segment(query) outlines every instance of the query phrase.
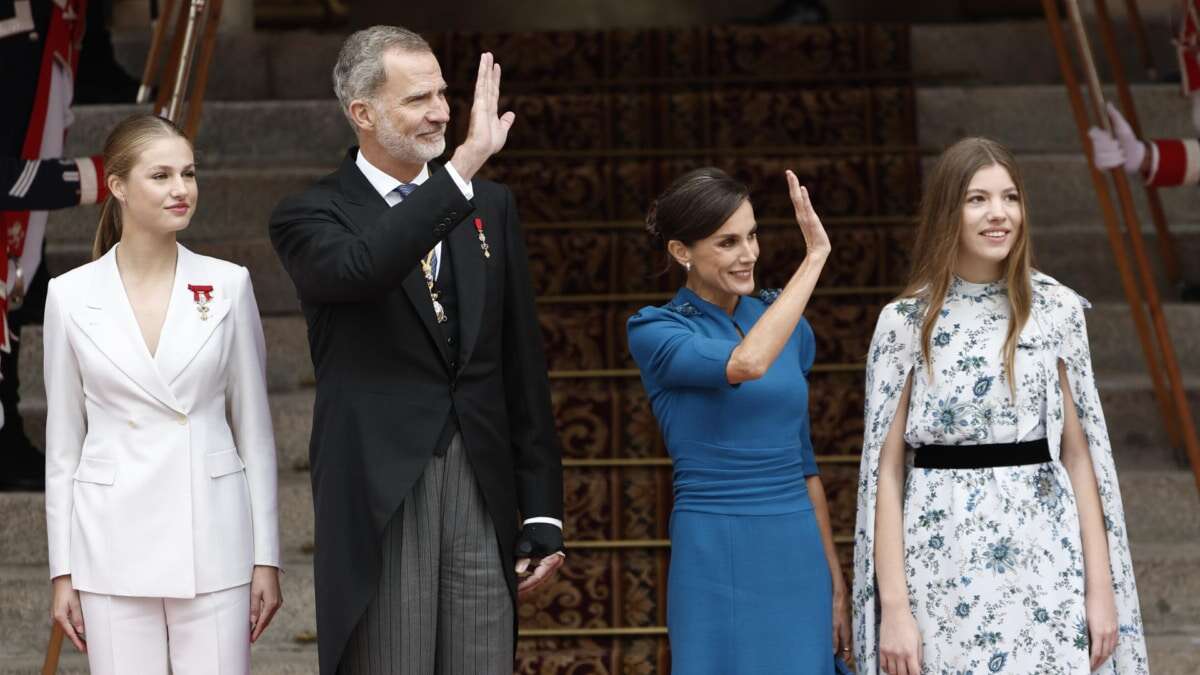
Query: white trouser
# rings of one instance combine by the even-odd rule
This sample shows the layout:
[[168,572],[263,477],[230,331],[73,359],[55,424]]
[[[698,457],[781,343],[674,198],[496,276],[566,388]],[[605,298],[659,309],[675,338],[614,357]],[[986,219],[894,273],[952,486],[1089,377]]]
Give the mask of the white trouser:
[[168,675],[168,661],[173,675],[250,675],[250,589],[248,584],[186,599],[115,596],[80,592],[91,675]]

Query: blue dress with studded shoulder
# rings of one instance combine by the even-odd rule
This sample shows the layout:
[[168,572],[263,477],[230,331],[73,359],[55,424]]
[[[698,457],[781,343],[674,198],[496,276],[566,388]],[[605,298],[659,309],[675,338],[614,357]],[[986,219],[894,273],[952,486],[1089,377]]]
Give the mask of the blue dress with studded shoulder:
[[733,350],[779,293],[771,290],[740,298],[732,316],[684,288],[664,307],[646,307],[630,318],[627,328],[630,346],[674,466],[674,507],[669,525],[672,545],[666,613],[675,675],[753,675],[824,674],[833,672],[831,578],[805,478],[818,474],[810,436],[806,377],[815,359],[815,342],[811,327],[803,318],[764,378],[731,386],[725,368]]

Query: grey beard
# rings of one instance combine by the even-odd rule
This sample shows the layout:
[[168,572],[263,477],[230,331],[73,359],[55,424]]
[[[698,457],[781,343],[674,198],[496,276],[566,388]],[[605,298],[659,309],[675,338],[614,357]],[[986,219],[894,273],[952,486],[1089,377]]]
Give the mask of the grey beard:
[[446,146],[446,140],[444,135],[435,142],[422,142],[413,137],[406,137],[396,131],[387,120],[386,116],[381,116],[376,135],[376,140],[389,156],[398,161],[415,164],[423,164],[443,154]]

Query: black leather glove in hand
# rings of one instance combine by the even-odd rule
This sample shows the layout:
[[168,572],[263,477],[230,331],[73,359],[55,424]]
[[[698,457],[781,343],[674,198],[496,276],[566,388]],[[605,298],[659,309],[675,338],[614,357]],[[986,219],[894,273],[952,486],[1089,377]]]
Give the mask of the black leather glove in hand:
[[524,525],[516,543],[515,550],[515,558],[530,558],[537,559],[547,556],[564,549],[563,537],[561,529],[552,524],[544,523],[533,523]]

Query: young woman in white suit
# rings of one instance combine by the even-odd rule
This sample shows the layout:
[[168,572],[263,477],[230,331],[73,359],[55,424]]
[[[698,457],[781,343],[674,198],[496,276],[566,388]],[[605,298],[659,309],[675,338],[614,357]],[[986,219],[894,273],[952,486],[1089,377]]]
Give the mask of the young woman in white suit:
[[196,209],[197,189],[192,147],[177,126],[146,113],[126,119],[114,129],[105,145],[105,181],[111,195],[103,208],[91,262],[50,281],[45,318],[45,373],[48,408],[46,503],[54,619],[88,657],[91,673],[156,675],[197,673],[231,675],[250,673],[250,644],[262,633],[281,604],[274,439],[266,394],[264,337],[246,268],[191,252],[175,242]]

